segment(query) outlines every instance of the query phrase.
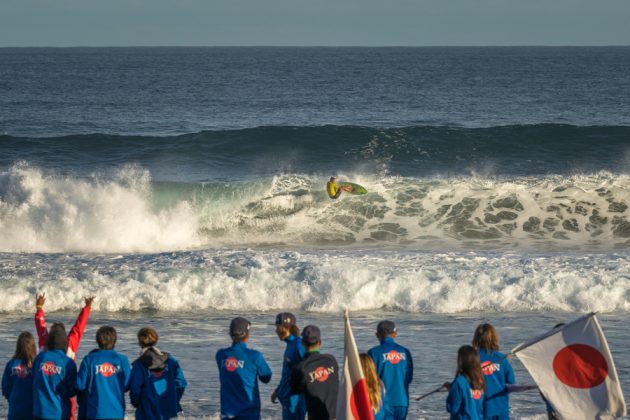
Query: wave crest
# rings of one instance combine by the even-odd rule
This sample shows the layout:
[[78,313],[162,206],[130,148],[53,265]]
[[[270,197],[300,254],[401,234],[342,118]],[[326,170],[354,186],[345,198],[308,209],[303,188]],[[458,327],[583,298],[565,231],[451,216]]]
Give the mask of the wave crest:
[[377,179],[359,174],[341,176],[365,185],[370,192],[362,197],[343,194],[339,200],[330,200],[324,191],[325,177],[291,174],[238,183],[154,183],[147,170],[134,166],[123,167],[113,178],[44,174],[41,170],[21,164],[0,175],[0,252],[98,252],[103,253],[154,252],[215,247],[362,247],[428,249],[505,249],[522,248],[545,249],[614,249],[630,247],[630,176],[602,172],[589,175],[503,178],[478,177],[433,178],[385,177]]

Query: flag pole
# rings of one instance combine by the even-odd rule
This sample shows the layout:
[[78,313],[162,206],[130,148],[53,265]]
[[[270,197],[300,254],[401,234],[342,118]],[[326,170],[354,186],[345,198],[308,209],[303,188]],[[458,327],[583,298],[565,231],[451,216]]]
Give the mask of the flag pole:
[[419,401],[435,393],[439,392],[446,387],[443,385],[441,385],[441,386],[431,391],[420,396],[416,398],[416,401]]

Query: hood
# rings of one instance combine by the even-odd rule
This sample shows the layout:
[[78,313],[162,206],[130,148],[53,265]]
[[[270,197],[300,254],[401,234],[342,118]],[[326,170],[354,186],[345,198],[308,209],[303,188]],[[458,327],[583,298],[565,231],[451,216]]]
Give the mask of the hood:
[[156,347],[150,347],[143,349],[142,355],[138,359],[139,362],[150,371],[161,370],[165,368],[169,355],[170,354],[162,352]]

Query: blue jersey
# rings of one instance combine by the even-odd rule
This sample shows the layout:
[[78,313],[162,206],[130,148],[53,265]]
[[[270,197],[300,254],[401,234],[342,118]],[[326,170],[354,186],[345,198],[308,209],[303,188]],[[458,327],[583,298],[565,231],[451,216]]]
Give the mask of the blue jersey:
[[70,398],[76,394],[76,387],[77,371],[75,362],[70,358],[66,354],[63,350],[51,350],[40,353],[33,362],[34,387],[33,404],[33,416],[42,418],[55,419],[66,419],[71,417],[71,405]]
[[484,404],[484,415],[488,418],[496,416],[505,416],[509,417],[509,396],[507,388],[507,384],[515,384],[515,378],[513,368],[503,353],[495,351],[488,351],[484,349],[479,350],[481,366],[486,386],[486,390]]
[[11,359],[6,365],[2,379],[2,394],[8,400],[9,408],[7,420],[21,419],[31,419],[33,416],[33,371],[23,360],[17,359]]
[[305,351],[301,339],[297,336],[291,335],[285,339],[286,346],[283,358],[283,362],[280,382],[276,390],[278,398],[283,406],[289,406],[293,407],[299,405],[304,405],[304,397],[300,394],[293,394],[290,382],[292,368],[304,358]]
[[220,394],[222,416],[231,417],[241,416],[246,417],[260,417],[260,401],[258,383],[258,379],[264,383],[268,383],[272,375],[271,370],[260,352],[248,348],[244,342],[233,344],[230,348],[220,349],[216,354],[216,361],[218,367],[221,387]]
[[380,345],[372,348],[368,352],[374,361],[378,376],[383,382],[388,395],[388,399],[391,407],[407,407],[409,403],[408,389],[412,380],[413,372],[413,363],[411,354],[407,348],[397,344],[392,337],[387,337],[382,340]]
[[154,347],[145,350],[143,355],[132,364],[131,375],[129,385],[130,399],[132,404],[136,409],[135,419],[145,419],[158,420],[176,417],[181,410],[180,402],[187,384],[181,368],[175,358],[166,353],[162,353]]
[[483,391],[471,389],[470,385],[463,375],[458,375],[452,383],[446,402],[446,408],[450,415],[450,420],[483,420],[483,404],[484,396]]
[[128,387],[131,368],[127,357],[113,350],[101,350],[92,350],[83,360],[78,373],[77,386],[79,405],[79,417],[91,419],[122,419],[125,415],[125,407],[124,394]]

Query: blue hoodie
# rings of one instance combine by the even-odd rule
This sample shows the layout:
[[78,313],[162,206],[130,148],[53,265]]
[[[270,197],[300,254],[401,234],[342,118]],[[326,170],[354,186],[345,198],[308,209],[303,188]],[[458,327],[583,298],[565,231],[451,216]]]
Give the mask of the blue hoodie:
[[175,358],[154,347],[144,349],[142,356],[133,362],[129,386],[131,403],[136,409],[135,419],[148,419],[155,420],[168,419],[177,416],[181,409],[180,402],[187,384],[181,368]]
[[480,360],[486,386],[486,392],[484,402],[484,412],[485,418],[490,418],[496,416],[507,416],[509,419],[509,396],[506,384],[515,384],[515,377],[513,369],[505,355],[497,351],[488,351],[483,348],[479,350]]
[[378,376],[383,382],[388,395],[389,405],[392,407],[407,407],[409,403],[408,389],[413,377],[413,363],[411,355],[408,349],[396,343],[392,337],[385,337],[379,346],[374,347],[368,351],[374,362]]
[[78,373],[77,388],[79,395],[79,419],[122,419],[125,415],[125,407],[124,394],[128,387],[131,368],[127,357],[113,350],[106,350],[101,349],[92,351],[83,359]]
[[32,419],[33,415],[33,372],[22,359],[11,359],[6,365],[2,379],[2,394],[7,398],[9,405],[8,420],[21,419]]
[[71,417],[71,405],[70,398],[76,394],[76,386],[77,370],[75,362],[67,356],[65,352],[57,349],[45,351],[39,354],[33,362],[34,388],[33,405],[33,416],[48,419],[67,419]]
[[220,349],[216,354],[216,360],[219,371],[221,389],[220,393],[221,403],[221,415],[227,417],[241,416],[246,417],[260,417],[260,401],[258,385],[258,379],[264,383],[268,383],[272,375],[271,370],[260,352],[248,348],[244,342],[233,344],[230,348]]
[[452,383],[446,402],[446,409],[450,414],[450,420],[483,420],[483,407],[484,395],[482,391],[472,390],[469,383],[463,375],[458,375]]
[[276,390],[278,398],[283,406],[296,407],[300,405],[304,407],[302,411],[305,411],[305,404],[303,395],[299,394],[293,394],[290,382],[292,368],[304,358],[305,351],[300,337],[294,335],[290,335],[285,339],[286,345],[283,360],[281,379],[279,384]]

